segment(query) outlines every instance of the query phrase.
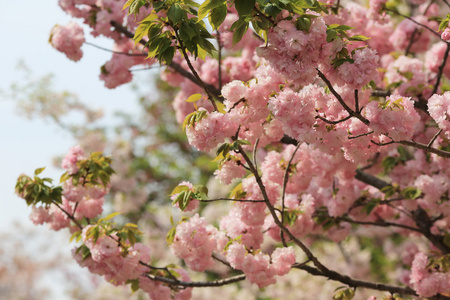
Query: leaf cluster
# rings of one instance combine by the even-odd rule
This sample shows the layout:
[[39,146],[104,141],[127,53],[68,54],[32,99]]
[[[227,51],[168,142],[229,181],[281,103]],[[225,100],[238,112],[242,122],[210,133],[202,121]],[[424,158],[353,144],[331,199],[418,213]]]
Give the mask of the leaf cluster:
[[54,202],[58,203],[62,203],[62,187],[58,186],[50,186],[53,181],[51,178],[40,178],[38,175],[43,172],[45,168],[39,168],[35,170],[35,176],[32,178],[26,175],[21,175],[18,177],[15,189],[16,194],[25,199],[28,206],[37,204],[41,203],[47,206]]
[[77,167],[80,169],[74,174],[70,174],[67,172],[62,175],[60,179],[60,183],[63,183],[71,178],[74,186],[80,184],[84,186],[102,186],[106,188],[110,181],[110,177],[116,172],[110,166],[112,162],[111,157],[103,156],[101,152],[95,152],[91,153],[89,158],[85,160],[81,160],[77,162]]
[[188,205],[189,205],[190,201],[195,200],[208,200],[208,190],[206,186],[202,185],[195,185],[192,190],[189,186],[183,185],[179,185],[172,191],[171,196],[176,194],[176,196],[172,203],[175,207],[176,203],[183,212]]
[[404,146],[400,146],[397,148],[398,156],[387,156],[382,160],[383,174],[388,174],[392,169],[398,165],[402,165],[413,158],[413,157]]

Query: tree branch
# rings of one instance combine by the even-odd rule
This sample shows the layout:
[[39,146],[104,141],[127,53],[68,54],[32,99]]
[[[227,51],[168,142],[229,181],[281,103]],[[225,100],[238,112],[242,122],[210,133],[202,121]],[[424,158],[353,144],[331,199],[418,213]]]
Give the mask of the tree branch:
[[152,280],[166,283],[170,285],[186,287],[216,287],[226,285],[244,280],[247,277],[243,274],[239,275],[233,277],[212,281],[186,282],[186,281],[175,280],[163,277],[146,274],[146,278],[147,277]]
[[[202,87],[201,83],[197,79],[193,74],[189,72],[180,65],[172,61],[168,66],[170,68],[199,86]],[[131,39],[134,37],[134,34],[129,31],[124,27],[120,24],[115,21],[111,21],[111,25],[115,28],[115,30],[123,34],[127,37]],[[224,100],[221,95],[221,91],[212,85],[206,83],[202,83],[210,93],[220,101],[223,102]],[[145,46],[147,42],[143,39],[138,42]]]
[[353,111],[345,102],[340,95],[336,91],[331,83],[321,71],[317,68],[316,69],[318,72],[319,77],[323,80],[330,90],[331,92],[336,98],[343,107],[349,114],[350,116],[358,118],[360,121],[367,125],[370,123],[369,120],[364,117],[358,112]]

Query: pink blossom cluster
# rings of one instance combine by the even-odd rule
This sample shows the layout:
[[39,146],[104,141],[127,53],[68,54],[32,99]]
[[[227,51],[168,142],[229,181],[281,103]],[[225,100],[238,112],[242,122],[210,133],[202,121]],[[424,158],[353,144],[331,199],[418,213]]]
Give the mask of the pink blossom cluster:
[[[425,54],[425,65],[428,69],[431,72],[437,74],[439,70],[439,68],[442,63],[447,47],[446,43],[440,42],[433,44]],[[443,74],[448,78],[450,78],[450,62],[448,59],[447,62],[444,66],[443,70]]]
[[243,166],[244,159],[238,154],[233,151],[230,151],[230,158],[228,159],[222,164],[219,167],[214,173],[217,179],[219,179],[222,183],[227,185],[231,184],[232,180],[237,178],[241,178],[245,175],[246,171]]
[[[234,205],[231,209],[227,215],[220,220],[220,230],[226,232],[227,236],[232,239],[236,239],[240,237],[240,240],[245,247],[249,249],[259,249],[263,241],[262,225],[253,223],[249,224],[244,221],[250,219],[243,216],[248,210],[240,208],[243,206]],[[251,207],[251,209],[255,209],[256,207],[264,209],[264,205],[248,205],[249,211]],[[262,212],[260,215],[264,215]]]
[[425,297],[431,297],[439,293],[448,293],[450,290],[450,272],[445,273],[439,270],[436,273],[429,269],[428,264],[428,259],[424,253],[420,252],[415,255],[414,260],[412,264],[410,279],[410,283],[414,289],[420,296]]
[[257,50],[258,55],[267,60],[274,69],[285,77],[285,79],[296,86],[306,85],[312,82],[316,76],[316,69],[322,61],[329,61],[331,53],[331,44],[326,43],[326,26],[324,20],[320,17],[315,18],[311,18],[311,25],[309,31],[305,32],[297,29],[293,22],[285,20],[278,22],[276,26],[268,32],[268,46],[259,48]]
[[85,154],[83,150],[80,146],[75,146],[70,149],[68,154],[66,155],[62,161],[61,168],[66,169],[69,174],[73,174],[77,173],[79,169],[77,165],[78,161],[85,159]]
[[29,217],[33,224],[37,225],[41,225],[47,222],[49,229],[57,231],[61,229],[66,228],[70,226],[70,219],[55,205],[53,204],[48,207],[39,207],[33,206]]
[[385,74],[385,78],[389,84],[397,83],[401,83],[396,90],[400,95],[407,96],[411,96],[423,94],[427,95],[431,93],[431,90],[429,90],[428,82],[428,74],[424,71],[423,61],[416,58],[412,58],[402,55],[394,61],[388,65],[387,70]]
[[94,36],[102,35],[118,40],[120,39],[120,34],[111,29],[110,21],[115,21],[120,24],[122,24],[127,11],[122,10],[123,5],[120,1],[110,0],[59,0],[59,6],[67,13],[76,18],[80,18],[93,29],[91,33]]
[[75,22],[70,22],[67,26],[62,26],[56,25],[51,31],[50,42],[54,48],[55,48],[59,51],[64,53],[70,60],[75,61],[79,61],[83,54],[81,47],[85,41],[84,35],[82,27]]
[[377,55],[377,51],[367,47],[365,48],[355,50],[352,56],[353,62],[345,62],[337,68],[331,67],[325,73],[335,84],[340,86],[347,85],[352,89],[359,89],[370,82],[377,74],[376,69],[378,66],[379,56]]
[[[196,209],[199,205],[199,200],[197,199],[191,199],[189,202],[189,203],[184,210],[186,212],[192,211]],[[178,186],[185,186],[189,188],[190,190],[190,191],[194,192],[194,191],[192,183],[186,181],[182,181]],[[179,194],[179,193],[172,195],[170,198],[172,201],[176,199]],[[179,203],[176,203],[175,206],[179,208]]]
[[271,257],[268,255],[261,252],[253,253],[248,253],[244,245],[235,242],[229,246],[226,255],[227,260],[233,268],[241,270],[245,273],[248,280],[253,283],[257,284],[259,288],[265,287],[276,282],[275,275],[282,276],[288,273],[295,262],[295,255],[292,247],[282,248],[278,248],[272,253]]
[[272,98],[270,98],[268,107],[276,118],[283,123],[283,130],[290,136],[300,141],[306,140],[313,129],[313,125],[315,124],[315,117],[316,115],[314,99],[311,95],[314,91],[314,89],[304,88],[298,93],[286,87],[285,89]]
[[223,243],[218,241],[220,235],[215,227],[206,224],[206,220],[197,214],[188,220],[189,221],[181,222],[176,228],[176,234],[170,247],[173,253],[178,257],[184,260],[187,266],[192,270],[201,272],[213,266],[214,262],[212,256],[213,251],[217,250],[221,251],[220,246],[224,246]]
[[[415,37],[416,41],[412,45],[410,51],[416,53],[424,52],[428,49],[431,41],[431,33],[427,30],[421,27],[415,23],[408,19],[405,19],[399,23],[396,28],[392,34],[389,38],[389,42],[393,45],[396,50],[405,50],[408,46],[410,42],[413,32],[416,32]],[[417,22],[428,26],[433,28],[436,25],[431,22],[423,15],[419,15],[419,16],[412,18]]]
[[412,99],[408,97],[404,97],[397,95],[386,97],[385,103],[380,103],[376,101],[372,101],[366,106],[364,111],[367,118],[370,122],[370,128],[378,135],[382,134],[388,136],[394,140],[409,140],[413,135],[416,124],[420,121],[420,117],[414,107],[414,103]]
[[145,65],[150,65],[154,63],[155,59],[144,60],[144,56],[134,56],[119,54],[120,53],[133,54],[141,54],[139,46],[134,45],[133,41],[129,40],[117,42],[114,46],[113,50],[119,53],[114,53],[112,57],[109,61],[105,63],[101,70],[100,79],[105,82],[105,87],[112,89],[116,87],[129,82],[132,80],[133,76],[130,70],[131,67],[138,64]]
[[[151,300],[187,300],[191,299],[192,293],[192,288],[188,288],[182,289],[178,291],[174,294],[172,290],[166,285],[160,282],[153,280],[146,276],[141,276],[139,279],[139,287],[149,295]],[[175,269],[174,271],[180,275],[180,280],[187,282],[191,281],[189,276],[185,269]]]
[[187,127],[186,132],[189,144],[195,147],[199,150],[207,152],[216,147],[219,143],[223,143],[226,138],[231,138],[236,132],[238,126],[232,122],[228,114],[225,114],[215,111],[211,113],[207,113],[206,117],[197,122],[193,125]]
[[73,256],[80,266],[88,268],[92,273],[104,276],[106,280],[116,285],[123,285],[127,280],[139,278],[144,273],[149,271],[148,267],[144,266],[139,262],[148,263],[150,260],[150,249],[146,246],[140,243],[136,243],[132,246],[128,248],[127,252],[123,253],[123,248],[119,245],[117,237],[113,235],[109,236],[105,235],[101,236],[94,242],[93,237],[87,238],[86,234],[91,225],[83,228],[83,238],[84,244],[89,250],[91,254],[84,259],[80,253],[82,250],[73,249]]
[[446,136],[450,138],[450,115],[449,117],[450,109],[450,92],[446,92],[442,95],[435,94],[429,98],[428,103],[428,110],[431,117],[435,120],[439,127],[439,128],[443,130]]

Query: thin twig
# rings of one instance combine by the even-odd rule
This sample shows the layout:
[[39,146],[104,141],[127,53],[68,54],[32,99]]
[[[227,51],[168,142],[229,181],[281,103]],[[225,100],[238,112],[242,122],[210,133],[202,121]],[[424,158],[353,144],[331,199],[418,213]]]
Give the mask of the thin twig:
[[[289,177],[289,170],[295,155],[299,148],[301,144],[299,141],[286,167],[286,169],[284,173],[283,181],[282,194],[282,202],[281,221],[283,225],[284,223],[284,219],[285,203],[285,199],[286,189]],[[284,246],[287,247],[286,240],[285,242],[283,230],[282,232],[281,230],[281,238]]]
[[427,152],[433,153],[439,156],[446,158],[450,158],[450,152],[430,147],[428,147],[428,145],[420,143],[413,141],[407,141],[403,140],[402,141],[398,141],[394,142],[397,143],[408,146],[411,146],[415,148],[423,150]]
[[89,42],[86,42],[84,43],[90,46],[94,47],[101,50],[116,54],[128,56],[136,56],[145,57],[149,54],[143,53],[139,54],[135,53],[128,53],[124,52],[116,51],[111,50],[97,45]]
[[411,21],[417,25],[418,25],[428,30],[433,34],[439,37],[440,39],[440,35],[435,31],[426,25],[422,24],[418,22],[412,18],[408,16],[402,14],[394,10],[387,8],[385,8],[385,10],[393,13],[407,19]]
[[[194,83],[202,87],[200,83],[197,79],[193,74],[186,70],[180,65],[172,61],[168,66],[168,67],[172,69],[184,77],[188,79]],[[111,21],[111,26],[115,27],[115,30],[123,34],[127,37],[132,39],[135,35],[120,24],[115,21]],[[222,96],[221,97],[221,92],[217,88],[212,85],[206,83],[202,83],[208,90],[213,95],[220,101],[223,102],[224,100]],[[138,42],[145,46],[147,42],[142,39]]]
[[222,88],[222,71],[221,67],[222,63],[222,44],[220,38],[220,34],[219,30],[217,30],[217,34],[218,50],[218,84],[219,86],[218,88],[221,92]]
[[353,111],[345,102],[340,95],[336,91],[331,83],[321,71],[317,68],[316,69],[318,72],[319,77],[323,80],[330,90],[331,92],[336,98],[343,107],[349,114],[350,116],[358,118],[362,122],[367,125],[370,123],[369,120],[364,117],[358,112]]
[[348,139],[354,139],[365,136],[369,135],[373,133],[374,133],[374,131],[370,131],[370,132],[365,133],[355,136],[349,136]]
[[376,226],[383,227],[391,227],[389,226],[402,228],[421,233],[421,231],[417,228],[401,224],[391,222],[387,222],[381,219],[377,222],[361,221],[354,220],[349,218],[341,217],[337,217],[339,218],[335,218],[339,221],[343,221],[351,224],[366,225]]
[[244,280],[245,280],[246,276],[243,274],[232,277],[227,278],[213,281],[207,281],[189,282],[177,280],[175,280],[163,277],[146,274],[147,277],[152,280],[157,281],[163,282],[173,286],[192,287],[215,287],[222,286],[237,282]]
[[431,146],[443,130],[444,129],[439,129],[439,130],[433,137],[427,145],[427,148],[430,148]]
[[258,172],[257,160],[256,155],[257,151],[257,147],[259,143],[260,139],[258,138],[255,143],[253,150],[253,163],[255,167],[255,168]]
[[320,116],[321,115],[318,115],[315,117],[325,122],[326,123],[334,125],[337,124],[344,122],[350,119],[351,118],[353,117],[350,115],[342,119],[335,121],[331,121],[325,118]]
[[355,110],[358,114],[359,113],[361,112],[359,108],[359,104],[358,89],[355,89],[354,92],[355,106]]
[[441,65],[439,67],[435,85],[434,85],[433,89],[432,94],[436,94],[437,91],[440,84],[441,79],[448,57],[450,49],[450,43],[446,42],[447,46]]
[[250,202],[254,203],[265,202],[264,200],[260,200],[244,199],[240,199],[222,198],[215,198],[217,199],[201,200],[197,200],[200,202],[206,203],[210,202],[225,201],[242,202]]
[[197,72],[193,66],[191,62],[184,46],[183,42],[179,36],[176,28],[173,28],[175,35],[181,50],[184,58],[190,70],[195,77],[199,83],[200,85],[208,96],[208,98],[212,105],[214,109],[214,111],[218,111],[217,105],[216,104],[213,98],[213,96],[207,88],[204,83],[199,76]]
[[79,221],[75,219],[74,216],[73,216],[61,207],[58,202],[53,201],[52,203],[56,205],[62,212],[66,214],[68,218],[74,222],[77,226],[79,228],[82,230],[83,229],[82,225],[78,222]]

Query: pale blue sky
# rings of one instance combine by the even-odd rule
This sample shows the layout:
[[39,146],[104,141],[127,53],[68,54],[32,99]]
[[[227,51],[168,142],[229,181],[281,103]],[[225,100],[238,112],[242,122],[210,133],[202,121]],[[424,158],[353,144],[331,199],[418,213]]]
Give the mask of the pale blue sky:
[[[131,91],[130,86],[126,85],[113,90],[106,89],[98,78],[100,66],[110,59],[110,54],[85,45],[83,47],[84,56],[80,62],[74,63],[51,47],[48,42],[49,32],[55,24],[67,24],[70,19],[57,5],[57,0],[49,1],[0,1],[2,8],[0,12],[0,26],[3,38],[0,53],[0,90],[7,90],[13,82],[21,82],[23,74],[16,69],[17,63],[22,59],[37,78],[50,73],[55,75],[54,86],[56,90],[65,90],[77,93],[81,101],[98,108],[104,108],[107,115],[107,122],[112,120],[113,111],[137,112],[136,97]],[[75,142],[69,134],[50,122],[39,120],[27,120],[16,113],[14,102],[0,99],[0,191],[0,230],[14,232],[13,221],[17,221],[26,226],[33,226],[28,219],[29,210],[24,201],[15,196],[14,187],[16,179],[20,173],[33,174],[34,169],[44,166],[49,167],[43,175],[58,179],[62,171],[51,167],[52,157],[66,153]],[[52,299],[65,299],[61,286],[57,284],[59,278],[44,278],[55,294]],[[60,240],[60,245],[66,245],[60,250],[70,253],[68,241],[63,233],[53,233],[53,237]],[[94,39],[87,34],[89,29],[85,28],[86,40],[108,48],[112,45],[109,41]],[[48,230],[41,226],[37,228],[44,238]]]
[[[77,93],[82,101],[98,108],[104,108],[110,120],[114,111],[137,111],[136,97],[127,85],[111,90],[106,89],[98,78],[100,67],[110,58],[110,54],[86,45],[82,47],[84,55],[80,62],[74,63],[51,47],[48,41],[49,32],[55,24],[65,25],[71,19],[57,5],[57,1],[6,1],[0,0],[2,7],[0,11],[0,24],[3,40],[0,52],[0,89],[6,90],[14,82],[21,82],[23,73],[17,71],[16,66],[19,60],[23,60],[36,76],[41,76],[51,73],[55,75],[55,90],[66,90]],[[74,143],[69,134],[59,129],[53,124],[39,120],[30,121],[16,114],[14,102],[0,100],[0,140],[2,146],[0,152],[0,165],[2,169],[0,173],[0,188],[2,192],[0,200],[0,229],[6,229],[13,219],[17,219],[27,223],[27,209],[24,202],[16,197],[13,192],[15,180],[20,173],[32,174],[33,170],[39,167],[51,165],[51,158],[65,153]],[[111,45],[106,39],[95,39],[88,35],[89,29],[85,28],[86,40],[107,47]],[[50,168],[46,171],[45,176],[59,178],[60,170]]]

